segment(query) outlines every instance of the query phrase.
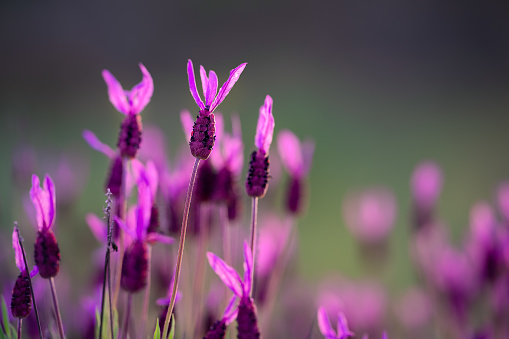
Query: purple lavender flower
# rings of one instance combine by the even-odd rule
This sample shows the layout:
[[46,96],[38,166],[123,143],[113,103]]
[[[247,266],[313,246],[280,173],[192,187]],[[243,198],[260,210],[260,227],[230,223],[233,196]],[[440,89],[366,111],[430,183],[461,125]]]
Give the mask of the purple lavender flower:
[[103,70],[102,75],[108,87],[109,100],[118,111],[126,115],[126,117],[122,123],[118,141],[118,145],[121,156],[126,156],[134,159],[140,146],[142,129],[140,113],[151,99],[154,89],[152,77],[144,66],[140,62],[139,66],[143,75],[142,81],[131,89],[131,91],[125,91],[115,77],[107,70]]
[[397,212],[396,200],[392,192],[386,188],[380,187],[378,188],[373,188],[363,191],[348,194],[345,198],[343,204],[343,213],[346,225],[353,235],[360,241],[364,243],[373,244],[383,242],[389,234],[393,226]]
[[[252,277],[253,263],[251,250],[248,243],[244,241],[244,254],[245,258],[244,265],[244,278],[242,279],[236,271],[213,253],[208,252],[207,257],[210,265],[217,275],[234,294],[229,304],[232,305],[236,298],[241,298],[237,310],[237,330],[239,339],[258,338],[260,337],[257,321],[256,308],[250,295],[252,283]],[[225,312],[233,316],[235,310],[233,306],[229,306]]]
[[288,130],[284,130],[278,133],[278,150],[284,166],[290,175],[290,180],[287,192],[286,208],[291,213],[297,213],[301,211],[302,207],[302,197],[303,193],[302,182],[309,172],[315,147],[313,141],[306,141],[301,143],[295,134]]
[[32,177],[32,188],[30,191],[30,196],[36,210],[37,221],[38,229],[37,238],[34,251],[35,262],[38,267],[41,278],[49,278],[54,277],[59,273],[60,253],[56,238],[51,228],[54,224],[56,212],[55,209],[56,202],[55,197],[55,190],[53,182],[49,175],[46,176],[41,190],[39,178],[34,174]]
[[[15,226],[12,236],[12,243],[15,255],[15,259],[16,265],[20,271],[20,273],[16,281],[12,291],[11,310],[12,315],[16,318],[24,318],[28,316],[31,309],[32,299],[29,279],[28,276],[28,272],[24,262],[22,250],[19,243],[18,233]],[[30,277],[34,277],[39,271],[36,265],[30,273]]]
[[151,199],[152,208],[151,206],[150,217],[149,225],[146,233],[154,233],[158,230],[159,226],[159,211],[155,200],[156,200],[157,189],[159,184],[159,177],[157,169],[155,165],[152,161],[147,161],[145,168],[140,161],[133,159],[131,166],[133,170],[134,178],[139,185],[143,185],[142,181],[145,179],[150,187]]
[[272,113],[272,108],[273,100],[268,94],[265,99],[264,105],[260,107],[260,111],[255,138],[255,145],[258,149],[252,152],[250,162],[246,184],[246,190],[248,195],[252,197],[263,197],[267,191],[269,174],[269,162],[268,153],[272,141],[274,128],[275,125]]
[[317,316],[319,329],[326,339],[344,339],[350,337],[354,335],[349,329],[345,315],[341,312],[338,312],[337,331],[333,329],[327,314],[326,308],[322,307],[318,308]]
[[433,222],[433,214],[436,202],[441,192],[442,186],[442,173],[440,167],[435,163],[431,161],[427,161],[419,164],[415,169],[412,175],[411,182],[411,189],[414,202],[414,221],[417,228],[421,228]]
[[214,145],[215,139],[215,118],[213,113],[219,104],[224,100],[239,78],[247,63],[243,63],[231,71],[228,79],[217,93],[218,81],[217,76],[214,71],[210,71],[208,77],[204,68],[200,65],[200,73],[205,103],[201,99],[197,90],[192,61],[188,60],[187,70],[190,89],[192,95],[200,110],[196,120],[194,124],[189,144],[193,156],[204,160],[208,158]]

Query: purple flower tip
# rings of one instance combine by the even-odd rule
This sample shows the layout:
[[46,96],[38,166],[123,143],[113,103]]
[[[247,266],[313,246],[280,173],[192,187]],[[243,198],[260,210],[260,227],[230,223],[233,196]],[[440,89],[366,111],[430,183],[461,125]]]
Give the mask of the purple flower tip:
[[107,85],[109,97],[110,101],[117,110],[122,113],[127,115],[130,114],[137,114],[141,112],[151,99],[154,89],[152,77],[143,64],[139,63],[139,66],[143,75],[142,81],[131,89],[131,91],[124,91],[121,85],[115,77],[107,70],[103,70],[102,75]]
[[413,196],[417,204],[430,209],[435,203],[440,194],[442,187],[442,173],[440,167],[435,162],[430,161],[419,164],[413,172],[411,180],[411,187]]
[[351,337],[355,334],[349,330],[346,318],[342,312],[338,312],[337,332],[333,329],[327,314],[326,308],[322,306],[318,310],[317,316],[318,322],[319,327],[322,334],[327,339],[343,339]]
[[39,178],[34,174],[32,177],[32,187],[30,191],[30,197],[36,209],[37,221],[39,231],[44,231],[49,229],[53,225],[55,218],[55,210],[56,206],[55,193],[55,189],[53,181],[49,175],[46,175],[43,183],[43,187],[41,190]]
[[200,74],[203,93],[205,100],[205,104],[201,99],[196,86],[193,64],[189,58],[187,68],[190,91],[195,101],[202,111],[206,111],[205,115],[214,111],[220,103],[224,100],[239,78],[247,64],[247,63],[241,64],[231,71],[228,79],[219,90],[217,93],[218,81],[217,76],[213,70],[209,72],[208,76],[203,66],[200,66]]
[[267,94],[264,104],[260,108],[255,138],[255,146],[261,151],[266,154],[268,153],[272,140],[275,123],[274,122],[274,118],[272,114],[272,109],[273,101],[271,97]]
[[299,179],[303,178],[309,172],[314,151],[314,143],[311,141],[304,142],[302,144],[294,133],[288,130],[284,130],[279,132],[277,140],[278,152],[285,167],[292,177]]

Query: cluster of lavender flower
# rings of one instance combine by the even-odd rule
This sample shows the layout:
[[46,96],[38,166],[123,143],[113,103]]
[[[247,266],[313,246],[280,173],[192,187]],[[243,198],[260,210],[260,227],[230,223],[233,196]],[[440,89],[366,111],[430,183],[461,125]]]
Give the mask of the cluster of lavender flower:
[[[223,116],[214,111],[230,92],[246,66],[242,64],[232,70],[228,79],[218,91],[218,79],[214,71],[207,72],[200,66],[204,102],[197,90],[193,65],[189,59],[187,67],[190,91],[199,108],[196,120],[187,111],[181,112],[181,120],[190,149],[182,151],[175,167],[168,166],[162,133],[154,128],[143,128],[140,113],[150,101],[154,89],[151,74],[140,64],[143,80],[127,92],[110,72],[103,71],[111,104],[125,116],[121,126],[116,150],[104,144],[90,130],[83,131],[83,137],[90,146],[106,155],[111,161],[105,187],[107,197],[103,218],[88,213],[86,220],[93,234],[102,246],[97,256],[91,291],[84,301],[78,324],[62,322],[54,279],[60,271],[60,252],[53,229],[57,212],[54,181],[47,174],[41,189],[39,178],[33,174],[30,197],[35,207],[38,231],[33,254],[34,267],[30,271],[19,228],[15,225],[12,238],[16,264],[20,272],[12,290],[11,316],[18,319],[16,332],[4,311],[0,336],[21,338],[23,318],[27,318],[26,333],[31,336],[64,338],[66,333],[86,338],[144,338],[149,334],[155,338],[182,337],[225,338],[228,332],[241,338],[278,337],[312,337],[320,332],[327,339],[355,337],[387,338],[384,325],[388,319],[385,294],[378,284],[337,279],[325,282],[317,294],[304,289],[296,293],[289,278],[297,240],[295,223],[305,206],[306,179],[311,167],[314,145],[311,141],[301,142],[291,131],[283,130],[277,134],[278,156],[269,175],[269,153],[275,125],[272,113],[273,98],[267,95],[260,111],[245,181],[245,192],[251,201],[250,227],[242,227],[243,194],[239,183],[244,161],[244,150],[239,117],[232,116],[232,133],[226,132]],[[442,187],[442,174],[436,163],[426,162],[418,165],[411,179],[414,230],[410,247],[417,268],[422,277],[420,286],[412,289],[394,306],[394,313],[405,331],[415,337],[428,337],[436,333],[455,338],[509,338],[509,184],[501,187],[498,201],[503,222],[498,221],[489,204],[481,202],[472,209],[470,236],[461,250],[451,245],[435,209]],[[345,223],[361,244],[364,253],[382,257],[397,214],[395,196],[385,187],[349,194],[342,205]],[[284,219],[262,212],[258,229],[258,203],[267,193],[269,182],[278,182],[279,159],[288,173]],[[40,277],[49,281],[53,311],[37,313],[44,291]],[[138,292],[143,292],[140,308],[134,307]],[[292,302],[285,301],[285,290],[293,290]],[[329,315],[337,317],[336,329],[330,324]],[[241,264],[244,272],[242,277],[234,267]],[[285,319],[288,326],[281,326],[276,317]],[[191,245],[184,250],[186,234]],[[206,268],[207,260],[216,277]],[[155,247],[156,242],[169,245]],[[157,295],[157,306],[151,304]],[[432,326],[432,314],[437,317]]]

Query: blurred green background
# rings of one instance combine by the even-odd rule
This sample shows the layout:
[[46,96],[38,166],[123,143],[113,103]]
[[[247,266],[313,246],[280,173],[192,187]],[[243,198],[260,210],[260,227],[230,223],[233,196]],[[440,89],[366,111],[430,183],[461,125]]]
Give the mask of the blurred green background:
[[[57,217],[64,266],[80,278],[86,274],[81,260],[72,256],[97,246],[83,219],[88,211],[100,214],[104,199],[102,188],[108,165],[104,156],[90,149],[80,136],[83,129],[93,130],[104,142],[114,146],[122,116],[110,104],[100,70],[109,69],[127,89],[142,79],[137,63],[142,61],[154,78],[155,91],[151,102],[142,114],[144,125],[159,125],[167,134],[170,159],[175,156],[178,145],[184,142],[179,119],[180,109],[198,110],[189,92],[186,71],[187,58],[217,72],[220,84],[226,80],[229,70],[243,62],[249,62],[245,72],[219,110],[228,116],[236,111],[241,117],[246,153],[251,150],[259,107],[268,93],[273,97],[276,131],[286,128],[317,143],[311,174],[308,211],[298,222],[300,240],[299,271],[313,283],[335,271],[350,277],[379,276],[394,294],[415,280],[408,253],[410,209],[409,177],[417,162],[433,158],[443,169],[445,184],[439,210],[458,242],[468,226],[469,207],[478,200],[493,201],[496,184],[509,177],[509,160],[507,154],[509,115],[509,36],[508,3],[493,1],[358,1],[197,1],[97,2],[37,1],[0,3],[0,40],[2,65],[0,75],[0,213],[1,245],[10,248],[10,232],[13,220],[18,220],[27,239],[34,238],[23,205],[30,186],[30,173],[13,174],[13,161],[22,149],[35,149],[34,171],[40,176],[47,172],[55,176],[56,160],[69,155],[83,160],[87,179],[78,199]],[[391,240],[388,265],[382,272],[361,267],[358,246],[346,229],[341,214],[342,199],[348,191],[382,184],[393,189],[398,200],[398,217]],[[4,253],[2,263],[14,271],[14,259]],[[62,189],[57,186],[57,200]]]

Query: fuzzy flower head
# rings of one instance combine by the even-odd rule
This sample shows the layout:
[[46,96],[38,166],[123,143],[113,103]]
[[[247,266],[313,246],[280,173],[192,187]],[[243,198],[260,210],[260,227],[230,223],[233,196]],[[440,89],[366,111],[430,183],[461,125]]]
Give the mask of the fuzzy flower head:
[[259,118],[258,120],[255,138],[255,145],[263,154],[268,154],[269,149],[272,141],[274,128],[275,124],[274,122],[274,118],[272,114],[272,110],[273,100],[268,94],[265,99],[264,105],[261,106],[259,112]]
[[40,182],[38,176],[34,175],[32,177],[32,187],[30,191],[30,197],[36,209],[37,223],[39,231],[42,232],[49,230],[53,225],[55,220],[56,208],[55,189],[53,181],[49,175],[46,175],[43,184],[43,188],[40,187]]
[[411,188],[413,197],[418,205],[424,208],[432,208],[441,193],[443,177],[442,176],[442,172],[440,168],[435,162],[428,161],[419,164],[415,169],[412,175],[411,182]]
[[318,309],[317,316],[319,328],[322,334],[327,339],[343,339],[351,337],[355,334],[349,330],[347,322],[345,315],[341,312],[338,313],[337,327],[337,331],[334,330],[332,326],[328,317],[326,309],[323,306]]
[[284,130],[279,132],[277,140],[278,144],[278,151],[284,166],[293,178],[301,179],[307,175],[310,169],[315,146],[312,141],[306,141],[301,143],[295,134],[288,130]]
[[115,108],[120,112],[126,115],[134,115],[140,113],[149,102],[152,96],[154,88],[152,77],[143,64],[139,63],[139,66],[143,75],[143,80],[129,91],[124,90],[123,88],[116,78],[107,70],[102,70],[102,75],[108,87],[108,92],[110,101]]
[[225,98],[238,80],[240,76],[247,64],[248,63],[244,63],[231,70],[228,80],[224,84],[217,92],[218,84],[218,79],[216,73],[211,70],[208,76],[203,66],[200,66],[200,73],[204,98],[205,98],[205,104],[201,99],[196,86],[193,64],[189,58],[187,68],[190,91],[194,99],[201,111],[206,112],[205,115],[212,113]]

